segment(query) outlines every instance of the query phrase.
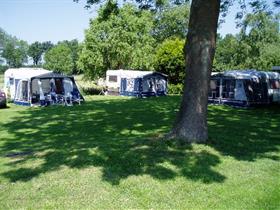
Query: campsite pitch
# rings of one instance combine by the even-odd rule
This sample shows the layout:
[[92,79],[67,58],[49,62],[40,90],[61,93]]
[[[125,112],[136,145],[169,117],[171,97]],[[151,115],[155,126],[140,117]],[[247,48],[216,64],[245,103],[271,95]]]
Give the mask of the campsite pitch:
[[147,208],[162,209],[280,209],[279,153],[280,145],[280,107],[273,107],[243,110],[220,106],[209,106],[209,141],[207,145],[181,145],[175,142],[161,140],[161,136],[170,130],[176,114],[180,98],[175,96],[141,99],[131,99],[123,97],[87,97],[85,105],[69,107],[58,106],[41,108],[24,107],[12,105],[7,109],[0,109],[0,209],[82,209],[86,208],[101,209]]

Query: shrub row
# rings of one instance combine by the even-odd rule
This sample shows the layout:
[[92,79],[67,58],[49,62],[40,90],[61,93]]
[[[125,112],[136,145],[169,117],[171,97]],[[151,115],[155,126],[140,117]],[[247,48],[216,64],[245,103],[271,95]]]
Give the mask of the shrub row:
[[178,83],[180,84],[168,84],[168,94],[173,95],[178,95],[183,93],[183,84],[182,84]]

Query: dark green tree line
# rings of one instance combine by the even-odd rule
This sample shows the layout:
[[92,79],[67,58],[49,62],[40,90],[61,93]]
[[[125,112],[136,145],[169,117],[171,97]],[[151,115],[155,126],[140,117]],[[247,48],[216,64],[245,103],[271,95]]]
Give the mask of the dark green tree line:
[[278,15],[275,15],[264,12],[260,12],[255,14],[248,14],[243,21],[241,30],[238,34],[234,36],[229,34],[222,39],[218,40],[216,53],[214,65],[215,70],[222,71],[229,69],[248,69],[271,70],[271,67],[275,65],[279,65],[280,46],[279,19]]

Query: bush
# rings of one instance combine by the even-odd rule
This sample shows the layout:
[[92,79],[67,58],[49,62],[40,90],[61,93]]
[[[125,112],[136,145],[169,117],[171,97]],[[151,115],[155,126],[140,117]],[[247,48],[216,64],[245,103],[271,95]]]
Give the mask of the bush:
[[178,84],[174,85],[176,84],[168,84],[168,94],[174,95],[178,95],[183,93],[183,86],[184,88],[183,84],[179,83]]
[[185,41],[177,38],[173,39],[168,39],[161,43],[157,49],[155,59],[154,67],[156,71],[163,73],[167,75],[168,75],[168,80],[173,84],[179,84],[183,82],[185,77],[185,61],[183,49],[184,49],[184,45]]
[[91,85],[93,86],[84,86],[80,87],[81,92],[85,95],[99,95],[104,94],[103,92],[103,88],[99,86],[95,85]]
[[75,75],[75,80],[79,88],[83,95],[98,95],[103,94],[103,90],[104,90],[102,86],[98,86],[95,82],[90,80],[86,80],[83,76],[84,75],[77,75],[76,77]]

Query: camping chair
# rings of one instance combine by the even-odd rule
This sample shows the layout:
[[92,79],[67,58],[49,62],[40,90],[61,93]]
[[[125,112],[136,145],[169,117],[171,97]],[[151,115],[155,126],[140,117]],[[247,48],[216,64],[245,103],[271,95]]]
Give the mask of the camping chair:
[[63,96],[64,101],[64,105],[67,106],[73,106],[72,94],[70,93],[68,93]]
[[60,105],[61,103],[61,105],[64,104],[64,96],[60,94],[57,94],[56,97],[56,104]]
[[80,106],[81,102],[82,101],[84,100],[82,99],[80,93],[78,92],[80,91],[74,90],[71,92],[72,96],[72,102],[74,103],[78,103]]

